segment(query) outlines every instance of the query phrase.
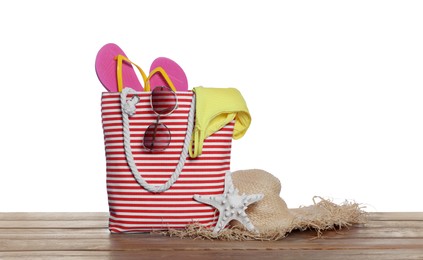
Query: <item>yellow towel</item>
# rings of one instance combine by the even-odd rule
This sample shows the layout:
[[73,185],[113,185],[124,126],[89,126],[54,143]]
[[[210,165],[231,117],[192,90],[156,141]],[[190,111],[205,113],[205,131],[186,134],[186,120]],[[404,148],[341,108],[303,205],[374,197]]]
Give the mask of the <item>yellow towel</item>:
[[190,155],[193,159],[201,154],[204,140],[211,135],[219,130],[233,120],[235,120],[233,139],[239,139],[245,134],[251,123],[251,118],[245,101],[240,92],[234,88],[212,88],[196,87],[192,90],[196,93],[196,113],[195,126],[189,150]]

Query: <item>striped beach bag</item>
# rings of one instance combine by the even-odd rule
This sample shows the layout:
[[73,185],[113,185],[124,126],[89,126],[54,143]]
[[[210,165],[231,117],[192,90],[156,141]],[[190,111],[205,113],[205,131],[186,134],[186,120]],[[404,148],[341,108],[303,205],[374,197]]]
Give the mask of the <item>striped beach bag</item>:
[[[215,226],[219,215],[212,206],[200,203],[193,199],[193,194],[206,195],[217,195],[223,193],[225,174],[230,168],[231,145],[234,126],[233,121],[217,132],[205,139],[201,156],[194,158],[189,157],[188,149],[194,124],[195,108],[195,95],[192,91],[184,92],[176,92],[177,106],[171,113],[159,117],[152,107],[152,92],[136,92],[126,87],[121,93],[113,92],[103,92],[102,97],[102,121],[104,134],[107,169],[107,187],[110,217],[109,222],[109,228],[112,233],[125,232],[144,232],[174,228],[182,228],[191,223],[197,223],[207,226]],[[161,124],[167,127],[171,136],[166,148],[157,152],[147,149],[144,139],[152,124],[160,119]],[[154,136],[156,142],[160,144],[160,136]]]

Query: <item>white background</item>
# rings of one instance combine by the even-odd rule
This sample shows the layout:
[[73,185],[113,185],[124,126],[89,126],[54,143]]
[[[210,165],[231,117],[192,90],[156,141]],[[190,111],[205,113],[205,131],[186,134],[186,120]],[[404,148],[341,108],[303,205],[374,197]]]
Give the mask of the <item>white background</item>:
[[105,43],[117,43],[131,59],[147,70],[155,57],[164,56],[177,61],[186,72],[190,87],[201,85],[208,87],[237,87],[247,102],[253,118],[252,124],[245,137],[233,143],[232,170],[261,168],[277,176],[282,182],[282,196],[291,208],[311,204],[313,196],[318,195],[340,202],[350,200],[362,203],[368,211],[422,211],[423,135],[423,1],[231,1],[226,0],[202,1],[38,1],[1,1],[0,6],[0,81],[1,91],[0,114],[0,211],[107,211],[106,172],[100,109],[100,99],[103,88],[95,73],[94,64],[96,53]]

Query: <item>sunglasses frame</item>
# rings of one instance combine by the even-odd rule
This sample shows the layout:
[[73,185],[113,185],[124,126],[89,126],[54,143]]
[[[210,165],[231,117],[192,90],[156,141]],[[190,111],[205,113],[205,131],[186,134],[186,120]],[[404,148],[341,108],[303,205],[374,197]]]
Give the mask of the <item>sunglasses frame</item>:
[[[169,129],[165,124],[161,123],[160,122],[160,118],[164,116],[167,116],[173,113],[178,107],[178,99],[176,93],[170,88],[166,86],[157,86],[151,91],[150,98],[150,105],[153,111],[157,116],[156,121],[148,126],[145,132],[144,133],[143,140],[143,144],[144,148],[150,152],[157,152],[164,151],[170,144],[172,137],[171,133]],[[170,91],[169,92],[173,94],[175,100],[175,104],[171,110],[171,111],[165,114],[161,114],[157,112],[154,108],[153,103],[153,96],[155,92],[156,94],[155,90],[160,88],[165,88]],[[150,148],[155,146],[154,145],[154,141],[157,133],[157,130],[160,125],[164,127],[167,131],[169,136],[169,140],[167,145],[165,147],[161,148]],[[152,147],[147,147],[145,143],[146,137],[148,130],[155,124],[153,138],[151,142],[152,142]]]

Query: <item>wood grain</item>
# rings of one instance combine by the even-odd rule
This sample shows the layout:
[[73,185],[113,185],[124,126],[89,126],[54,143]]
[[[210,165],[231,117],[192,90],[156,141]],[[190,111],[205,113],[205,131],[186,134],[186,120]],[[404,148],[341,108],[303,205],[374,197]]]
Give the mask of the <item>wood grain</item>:
[[218,258],[235,259],[355,259],[423,259],[423,213],[417,212],[398,212],[370,213],[368,223],[354,226],[348,229],[325,232],[323,238],[316,238],[313,231],[294,232],[281,241],[254,241],[236,242],[182,239],[166,237],[156,234],[110,234],[107,228],[107,213],[0,213],[0,259],[139,259],[160,258],[185,259],[214,259]]

